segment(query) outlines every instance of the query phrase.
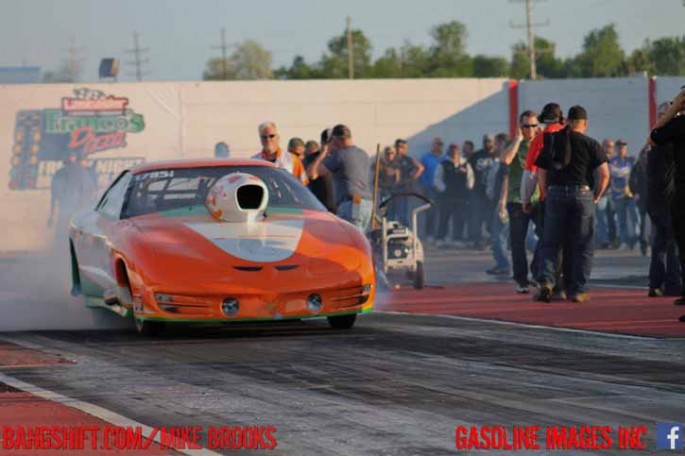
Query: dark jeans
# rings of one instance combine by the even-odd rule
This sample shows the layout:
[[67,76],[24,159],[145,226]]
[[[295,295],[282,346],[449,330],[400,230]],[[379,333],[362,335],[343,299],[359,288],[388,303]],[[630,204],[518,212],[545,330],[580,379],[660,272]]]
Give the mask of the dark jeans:
[[437,199],[439,193],[433,188],[428,188],[422,185],[421,192],[422,194],[433,202],[433,206],[419,215],[424,219],[422,235],[420,237],[424,238],[431,237],[435,237],[439,220],[439,203]]
[[637,206],[640,219],[638,241],[644,255],[649,244],[648,239],[646,232],[646,224],[647,216],[646,205],[637,203]]
[[652,241],[652,250],[649,274],[649,287],[672,290],[675,289],[680,290],[682,286],[681,279],[681,272],[671,216],[667,209],[666,208],[650,211],[649,215],[651,220],[654,234]]
[[440,218],[436,238],[444,240],[447,236],[449,221],[452,220],[452,240],[456,241],[461,240],[466,220],[466,213],[467,201],[464,199],[458,199],[441,197],[439,201],[440,208],[439,212]]
[[546,199],[544,226],[544,231],[540,256],[542,264],[541,284],[555,286],[555,278],[560,250],[564,249],[564,270],[566,286],[569,294],[574,295],[586,291],[586,284],[591,272],[594,249],[594,207],[592,191],[573,186],[550,186]]
[[685,296],[685,204],[683,203],[685,200],[685,182],[677,182],[676,187],[675,196],[672,203],[671,212],[675,239],[678,246],[681,271],[681,281],[683,285],[682,295]]
[[472,241],[477,244],[481,244],[483,235],[483,224],[485,223],[490,234],[492,230],[493,211],[496,209],[494,203],[488,199],[486,195],[478,192],[472,192],[470,200],[470,206],[469,235]]
[[[529,222],[535,223],[537,228],[536,218],[538,209],[537,206],[532,214],[523,213],[522,203],[507,203],[507,209],[509,216],[511,255],[513,267],[513,277],[515,282],[521,286],[525,286],[529,284],[528,275],[528,263],[526,249],[526,238],[528,230]],[[537,277],[539,269],[539,253],[542,243],[538,241],[530,267],[533,277]]]

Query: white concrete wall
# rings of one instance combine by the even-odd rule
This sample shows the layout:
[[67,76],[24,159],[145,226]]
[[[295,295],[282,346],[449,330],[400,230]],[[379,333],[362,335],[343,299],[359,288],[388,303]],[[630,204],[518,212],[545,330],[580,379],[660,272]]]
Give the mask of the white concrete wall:
[[[214,144],[222,139],[228,142],[235,157],[248,157],[260,148],[256,127],[263,120],[275,120],[280,126],[283,147],[291,136],[317,140],[322,129],[340,122],[349,125],[359,146],[373,154],[377,143],[388,144],[398,137],[408,138],[415,155],[427,150],[433,137],[442,136],[446,141],[476,139],[484,132],[506,131],[508,123],[508,96],[502,88],[506,81],[502,79],[426,79],[420,80],[302,81],[166,83],[0,86],[0,143],[4,158],[0,157],[0,223],[5,234],[0,239],[0,251],[33,250],[47,247],[54,236],[46,226],[49,209],[49,190],[9,190],[9,179],[15,136],[15,121],[18,110],[60,108],[61,97],[72,97],[74,89],[85,87],[129,100],[129,108],[145,117],[144,131],[126,134],[126,147],[94,153],[91,158],[143,157],[148,160],[212,156]],[[49,187],[49,175],[41,181]],[[50,163],[54,169],[60,164],[56,161]]]
[[658,77],[656,80],[656,98],[657,106],[663,102],[672,100],[678,92],[682,86],[685,86],[685,77]]
[[[15,140],[15,121],[18,110],[59,108],[62,97],[72,96],[73,90],[82,87],[129,99],[129,108],[145,117],[145,130],[126,134],[126,147],[95,153],[92,158],[144,157],[147,161],[160,159],[212,156],[214,144],[222,139],[230,144],[234,157],[248,157],[259,149],[256,125],[265,120],[275,120],[280,126],[283,148],[291,136],[317,140],[322,129],[340,122],[349,125],[359,146],[373,154],[377,143],[385,146],[399,137],[408,138],[412,155],[419,156],[428,149],[433,137],[440,136],[447,142],[471,139],[479,146],[481,134],[509,131],[508,81],[503,79],[424,79],[410,80],[208,82],[156,82],[116,84],[0,86],[0,198],[0,221],[4,234],[0,239],[0,251],[41,249],[49,245],[53,235],[46,227],[49,204],[49,190],[9,190],[9,177]],[[519,84],[519,110],[532,109],[539,111],[546,102],[557,101],[565,110],[578,103],[588,109],[590,122],[588,134],[600,140],[606,137],[627,139],[631,153],[637,153],[648,134],[649,111],[648,82],[643,78],[603,79],[524,81]],[[657,78],[657,101],[670,99],[684,82],[685,78]]]
[[519,84],[519,110],[533,109],[539,113],[544,105],[549,102],[556,102],[560,104],[565,114],[572,105],[580,105],[587,109],[589,118],[587,134],[601,142],[605,138],[617,139],[622,138],[628,142],[628,149],[630,154],[636,155],[645,143],[649,130],[649,113],[648,80],[644,78],[624,78],[620,79],[587,79],[524,81]]

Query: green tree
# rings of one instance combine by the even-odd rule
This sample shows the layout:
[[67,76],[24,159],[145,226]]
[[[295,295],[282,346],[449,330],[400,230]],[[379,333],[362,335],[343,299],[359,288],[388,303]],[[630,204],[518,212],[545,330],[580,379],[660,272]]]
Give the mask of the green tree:
[[494,57],[482,55],[478,55],[473,58],[473,76],[482,78],[485,77],[507,77],[509,70],[509,64],[506,59],[499,57]]
[[369,76],[375,78],[399,78],[403,77],[403,70],[404,62],[401,55],[401,52],[394,48],[390,48],[385,51],[384,55],[379,58],[375,61],[371,70]]
[[626,73],[631,74],[644,71],[651,75],[654,75],[654,65],[650,53],[650,43],[647,41],[643,47],[634,50],[626,60]]
[[222,58],[213,58],[208,61],[203,75],[203,79],[208,80],[220,80],[224,79],[235,80],[248,80],[269,79],[273,78],[272,61],[272,54],[255,41],[251,40],[247,40],[239,44],[226,63]]
[[427,70],[426,76],[441,77],[470,77],[473,73],[473,64],[470,58],[466,52],[466,45],[468,33],[465,25],[457,20],[435,26],[431,32],[433,43],[429,51],[430,59]]
[[[555,56],[556,48],[555,43],[539,36],[535,38],[536,62],[537,73],[539,78],[561,78],[565,76],[564,62]],[[510,78],[519,79],[530,78],[530,61],[527,43],[520,42],[512,46],[512,57],[510,69]]]
[[309,79],[315,79],[319,77],[317,68],[306,63],[305,58],[297,54],[289,68],[282,67],[275,71],[274,74],[277,79],[292,79],[296,80]]
[[680,37],[667,37],[656,40],[648,47],[650,59],[654,67],[654,72],[658,75],[667,76],[680,76],[685,75],[685,36]]
[[571,68],[575,74],[580,69],[580,76],[585,77],[616,77],[625,75],[625,53],[620,44],[614,23],[599,29],[592,30],[584,39],[583,50],[576,58]]
[[[348,63],[348,55],[349,55],[346,30],[341,35],[331,38],[328,43],[328,52],[323,55],[319,64],[323,78],[349,78]],[[370,41],[361,30],[352,30],[353,54],[354,78],[360,78],[366,77],[370,72],[371,66],[371,56],[372,46]]]

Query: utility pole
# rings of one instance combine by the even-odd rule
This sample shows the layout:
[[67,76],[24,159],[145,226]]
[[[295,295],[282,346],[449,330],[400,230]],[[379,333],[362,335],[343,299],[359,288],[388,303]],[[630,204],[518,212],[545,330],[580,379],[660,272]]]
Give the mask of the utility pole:
[[135,67],[135,76],[137,81],[142,81],[142,77],[149,73],[142,70],[143,64],[149,63],[149,58],[143,58],[144,54],[148,52],[150,48],[141,48],[140,45],[139,34],[136,30],[133,34],[134,47],[131,49],[125,50],[125,52],[133,54],[134,60],[131,62],[126,62],[126,63]]
[[534,0],[525,0],[526,20],[526,24],[524,25],[510,23],[511,28],[521,28],[525,27],[527,32],[528,52],[530,64],[530,78],[533,80],[537,79],[536,51],[535,46],[535,38],[534,27],[546,26],[550,24],[548,20],[543,23],[534,23],[532,12]]
[[532,0],[525,0],[526,14],[526,22],[528,45],[529,49],[530,69],[531,79],[536,81],[537,77],[537,71],[535,49],[534,33],[533,29],[532,20]]
[[225,27],[221,27],[221,42],[220,46],[212,46],[213,49],[221,49],[222,61],[221,63],[222,67],[222,80],[228,80],[228,48],[233,46],[227,44],[226,37],[226,31]]
[[346,33],[347,37],[348,57],[348,73],[349,79],[354,79],[354,53],[352,32],[351,25],[351,17],[348,16],[346,19]]
[[81,64],[83,60],[82,54],[84,49],[83,47],[76,46],[75,38],[72,34],[69,38],[69,47],[66,49],[67,53],[67,57],[65,63],[65,75],[70,82],[76,82],[80,75],[81,69]]

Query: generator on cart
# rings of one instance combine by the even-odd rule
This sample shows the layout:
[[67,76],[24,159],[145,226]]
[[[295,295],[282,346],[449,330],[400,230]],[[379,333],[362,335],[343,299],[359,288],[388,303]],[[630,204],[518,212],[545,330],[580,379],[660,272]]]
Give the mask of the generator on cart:
[[[418,214],[429,209],[433,204],[431,200],[418,193],[395,193],[384,199],[379,205],[375,223],[376,227],[369,232],[369,237],[372,247],[378,282],[388,288],[392,288],[408,278],[416,289],[423,289],[425,282],[424,259],[424,250],[417,233],[417,222]],[[411,227],[404,226],[399,221],[387,219],[388,208],[392,201],[400,197],[409,198],[414,197],[419,199],[422,203],[411,211]]]

